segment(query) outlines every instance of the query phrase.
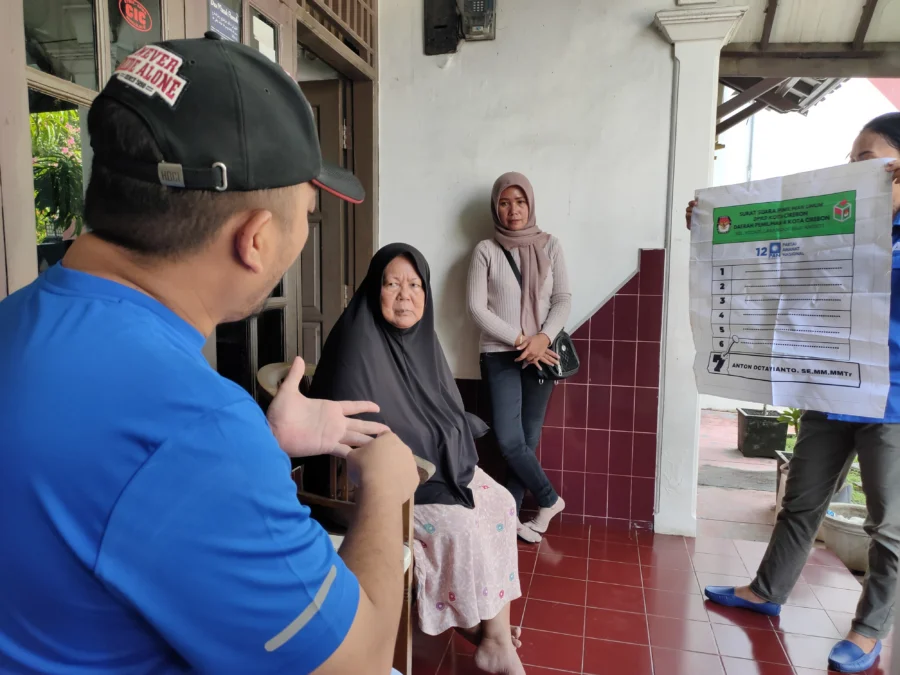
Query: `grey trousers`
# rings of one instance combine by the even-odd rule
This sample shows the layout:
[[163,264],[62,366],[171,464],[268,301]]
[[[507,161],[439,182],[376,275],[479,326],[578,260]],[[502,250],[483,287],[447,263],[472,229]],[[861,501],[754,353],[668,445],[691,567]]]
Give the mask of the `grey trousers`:
[[807,412],[802,417],[799,437],[790,463],[783,504],[767,550],[750,589],[766,601],[783,604],[799,578],[835,490],[843,483],[854,457],[858,455],[863,488],[867,499],[868,517],[864,527],[870,536],[868,573],[865,578],[852,629],[863,636],[882,639],[889,631],[892,623],[900,549],[900,424],[866,424],[828,420],[823,413]]

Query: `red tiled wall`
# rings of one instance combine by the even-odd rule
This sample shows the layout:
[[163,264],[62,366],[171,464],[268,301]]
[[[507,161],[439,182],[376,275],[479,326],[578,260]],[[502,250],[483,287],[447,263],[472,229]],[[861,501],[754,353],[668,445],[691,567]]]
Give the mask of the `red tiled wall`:
[[[566,520],[614,526],[648,526],[652,522],[655,490],[658,406],[664,267],[664,250],[642,250],[639,271],[573,335],[582,364],[579,374],[555,388],[547,413],[541,442],[538,452],[544,470],[567,503]],[[468,408],[490,422],[489,404],[477,381],[457,381]],[[479,447],[484,469],[501,478],[503,462],[488,440]]]

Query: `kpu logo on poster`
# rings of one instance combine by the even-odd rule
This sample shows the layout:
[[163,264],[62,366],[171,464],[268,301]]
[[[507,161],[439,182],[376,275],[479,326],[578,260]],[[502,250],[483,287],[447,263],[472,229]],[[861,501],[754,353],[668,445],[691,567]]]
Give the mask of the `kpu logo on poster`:
[[852,214],[852,205],[846,198],[835,205],[833,209],[833,219],[839,222],[845,222],[851,218]]
[[722,216],[717,219],[717,229],[720,234],[726,234],[730,231],[732,222],[731,218],[728,216]]

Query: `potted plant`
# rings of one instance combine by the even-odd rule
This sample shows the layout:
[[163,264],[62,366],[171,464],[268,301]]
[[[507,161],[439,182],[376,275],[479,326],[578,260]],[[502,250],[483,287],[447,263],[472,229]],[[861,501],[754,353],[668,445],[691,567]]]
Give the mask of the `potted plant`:
[[777,451],[784,451],[787,435],[788,423],[780,419],[781,413],[773,410],[768,410],[768,406],[764,405],[762,410],[738,408],[738,450],[746,457],[777,458]]
[[75,110],[34,113],[30,118],[35,192],[36,236],[38,245],[62,243],[64,233],[73,238],[81,232],[83,225],[83,167],[79,113]]

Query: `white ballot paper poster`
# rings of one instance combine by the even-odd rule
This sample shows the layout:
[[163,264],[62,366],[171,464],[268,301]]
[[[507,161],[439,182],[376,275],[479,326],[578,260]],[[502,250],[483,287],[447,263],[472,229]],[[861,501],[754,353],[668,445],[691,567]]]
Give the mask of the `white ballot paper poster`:
[[892,208],[890,176],[884,169],[885,160],[872,160],[812,172],[698,191],[691,232],[691,320],[696,352],[694,368],[699,392],[728,398],[819,411],[878,418],[884,415],[889,384],[888,342],[892,253]]

